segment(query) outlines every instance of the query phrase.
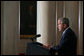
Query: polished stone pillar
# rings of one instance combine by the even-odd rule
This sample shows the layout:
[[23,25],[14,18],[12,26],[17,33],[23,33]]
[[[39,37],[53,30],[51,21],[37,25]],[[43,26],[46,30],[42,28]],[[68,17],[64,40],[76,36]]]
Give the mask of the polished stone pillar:
[[83,55],[83,1],[79,1],[79,17],[78,21],[79,25],[79,31],[78,44],[78,55]]
[[16,47],[17,49],[16,44],[18,40],[17,41],[18,35],[18,25],[19,11],[19,5],[18,7],[19,3],[18,2],[20,1],[3,1],[1,2],[2,4],[2,8],[1,6],[2,10],[2,13],[1,11],[2,17],[1,15],[2,19],[1,17],[1,24],[2,26],[1,31],[2,29],[1,34],[2,36],[1,37],[2,41],[1,39],[2,46],[1,47],[2,51],[2,55],[15,55],[17,52]]

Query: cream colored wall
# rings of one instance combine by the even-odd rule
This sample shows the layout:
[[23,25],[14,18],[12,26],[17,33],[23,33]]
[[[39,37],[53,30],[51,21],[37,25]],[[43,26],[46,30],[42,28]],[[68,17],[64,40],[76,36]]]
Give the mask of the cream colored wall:
[[68,17],[70,21],[70,26],[75,32],[77,36],[78,34],[78,20],[79,12],[79,8],[78,4],[79,6],[78,2],[74,1],[69,1],[71,2],[67,1],[69,2],[66,1],[66,6],[65,11],[66,9],[65,13],[66,17]]

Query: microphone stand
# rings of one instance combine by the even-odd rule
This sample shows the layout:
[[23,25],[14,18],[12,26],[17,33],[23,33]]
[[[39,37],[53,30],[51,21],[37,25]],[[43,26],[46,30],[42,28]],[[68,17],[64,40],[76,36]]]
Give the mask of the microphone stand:
[[35,42],[35,39],[37,38],[31,38],[32,42]]
[[[43,46],[43,44],[40,43],[35,41],[36,38],[38,38],[34,36],[34,37],[31,38],[33,44],[40,45],[40,46]],[[35,38],[34,37],[35,37]]]
[[29,39],[33,40],[32,41],[32,42],[36,42],[35,41],[36,38],[42,36],[39,34],[37,35],[35,35]]
[[31,37],[33,38],[29,38],[33,41],[31,42],[35,42],[36,37],[35,39],[34,37],[36,36]]

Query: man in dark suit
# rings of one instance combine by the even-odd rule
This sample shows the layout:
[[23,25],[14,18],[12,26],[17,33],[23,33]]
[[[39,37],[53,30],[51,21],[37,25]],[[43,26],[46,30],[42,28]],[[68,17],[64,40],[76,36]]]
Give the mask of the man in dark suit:
[[77,43],[77,38],[75,34],[71,28],[69,26],[69,22],[68,18],[59,18],[58,21],[58,27],[59,31],[62,31],[62,34],[60,42],[58,46],[56,46],[50,47],[50,51],[51,55],[55,55],[55,52],[58,52],[58,55],[76,55],[76,51]]

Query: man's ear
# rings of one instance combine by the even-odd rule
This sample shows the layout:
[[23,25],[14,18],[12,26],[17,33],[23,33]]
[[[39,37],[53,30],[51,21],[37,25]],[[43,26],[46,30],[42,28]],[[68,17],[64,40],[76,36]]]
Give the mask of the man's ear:
[[68,25],[64,24],[64,28],[68,27],[66,26]]

